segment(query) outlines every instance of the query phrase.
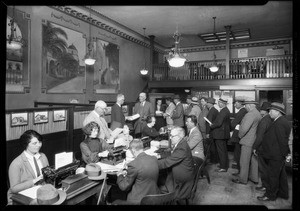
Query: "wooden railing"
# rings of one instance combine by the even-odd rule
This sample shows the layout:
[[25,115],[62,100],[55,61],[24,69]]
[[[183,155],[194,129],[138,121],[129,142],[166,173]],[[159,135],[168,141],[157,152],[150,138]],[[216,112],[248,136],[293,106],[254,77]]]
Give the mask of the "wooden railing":
[[168,80],[201,80],[224,79],[232,79],[255,78],[278,78],[291,77],[293,76],[292,63],[292,55],[281,55],[283,56],[261,57],[255,57],[239,59],[231,59],[229,63],[229,75],[226,74],[226,65],[225,60],[217,60],[219,71],[213,74],[208,68],[212,65],[212,61],[208,61],[186,62],[184,66],[179,68],[174,68],[170,67],[167,63],[161,64],[153,64],[153,75],[151,80],[155,81]]

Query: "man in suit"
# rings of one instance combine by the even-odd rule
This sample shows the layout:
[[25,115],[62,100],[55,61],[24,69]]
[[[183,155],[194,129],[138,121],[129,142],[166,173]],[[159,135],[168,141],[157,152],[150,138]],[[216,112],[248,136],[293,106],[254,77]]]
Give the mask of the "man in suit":
[[118,94],[117,96],[116,103],[112,106],[111,113],[111,130],[114,130],[116,125],[122,129],[125,123],[125,118],[124,114],[122,110],[122,106],[125,100],[125,98],[123,94]]
[[261,201],[274,201],[278,197],[285,199],[289,199],[288,190],[288,185],[287,176],[285,170],[285,159],[288,153],[289,149],[288,145],[288,141],[291,129],[290,125],[288,121],[283,115],[285,115],[285,106],[280,103],[275,102],[271,104],[269,113],[273,121],[264,136],[262,143],[262,156],[264,160],[267,164],[266,188],[266,193],[262,196],[258,196],[257,199]]
[[201,107],[201,111],[199,115],[197,120],[198,124],[199,125],[197,125],[202,135],[203,139],[204,151],[204,155],[207,155],[207,151],[208,144],[206,140],[206,122],[204,118],[205,117],[207,117],[208,111],[208,109],[206,105],[207,103],[207,98],[203,97],[200,99]]
[[264,135],[268,129],[272,122],[272,120],[268,112],[268,108],[272,105],[268,102],[263,102],[263,103],[260,109],[260,113],[262,117],[257,127],[256,135],[256,139],[252,147],[254,156],[252,156],[252,158],[251,162],[258,162],[258,172],[261,179],[261,185],[260,187],[256,187],[256,190],[261,191],[265,191],[266,189],[266,183],[265,181],[267,180],[266,176],[267,169],[267,165],[261,155],[262,153],[262,143]]
[[[213,133],[212,135],[213,129],[211,129],[208,122],[206,122],[206,142],[205,146],[207,146],[211,143],[211,147],[209,152],[206,153],[209,154],[210,163],[211,163],[215,164],[219,162],[219,157],[217,152],[216,145],[213,139]],[[215,102],[215,99],[210,97],[208,98],[207,99],[207,104],[208,113],[206,118],[211,122],[213,122],[216,118],[219,112],[218,111],[214,106]],[[206,149],[205,151],[207,151]]]
[[94,121],[95,122],[99,125],[100,129],[98,134],[98,138],[106,140],[108,140],[108,142],[113,142],[114,137],[111,136],[112,131],[110,130],[112,129],[108,128],[108,125],[104,117],[107,106],[107,105],[104,101],[100,100],[96,102],[94,109],[84,120],[83,122],[83,126],[85,126],[89,123]]
[[192,108],[189,114],[187,115],[189,116],[193,115],[197,117],[197,119],[199,115],[201,111],[201,110],[199,106],[198,98],[196,97],[192,97],[191,102]]
[[175,109],[174,109],[172,117],[171,117],[173,121],[174,126],[184,127],[184,111],[182,103],[181,104],[179,95],[175,95],[174,97]]
[[146,93],[143,93],[143,92],[139,94],[139,102],[136,103],[134,107],[134,113],[132,114],[138,114],[141,116],[135,121],[134,125],[135,133],[135,137],[141,137],[142,130],[146,123],[145,121],[147,116],[154,116],[154,109],[150,102],[146,101]]
[[212,133],[213,138],[216,144],[218,156],[219,156],[220,164],[220,168],[215,171],[220,172],[227,172],[228,166],[229,168],[229,162],[227,148],[227,141],[230,137],[230,112],[228,108],[227,107],[227,100],[220,98],[218,101],[218,106],[220,107],[220,111],[214,121],[210,124],[210,128],[213,130]]
[[187,106],[188,105],[184,112],[184,120],[185,122],[188,115],[189,115],[192,109],[193,105],[191,104],[192,98],[192,96],[191,95],[187,95],[186,102]]
[[138,139],[134,139],[130,144],[129,149],[134,157],[135,157],[133,161],[129,162],[128,165],[127,171],[120,170],[117,174],[117,183],[119,187],[122,191],[129,191],[126,201],[117,199],[112,203],[115,204],[121,205],[130,204],[138,205],[141,201],[144,196],[152,194],[157,194],[160,192],[157,183],[159,174],[159,170],[157,158],[153,156],[147,155],[143,150],[143,142]]
[[258,124],[261,119],[261,116],[259,112],[256,108],[256,106],[257,102],[253,101],[245,101],[245,107],[247,111],[246,115],[245,115],[240,124],[239,130],[239,134],[238,135],[240,139],[241,148],[240,165],[240,169],[239,178],[237,179],[233,179],[232,182],[240,184],[247,184],[248,180],[248,179],[257,185],[258,181],[258,172],[253,169],[257,169],[257,163],[251,163],[252,151],[252,147],[254,142],[256,138],[256,132]]
[[192,188],[195,175],[194,168],[194,162],[192,156],[191,150],[186,140],[185,136],[185,132],[183,128],[179,127],[174,127],[170,133],[170,137],[172,145],[172,150],[171,154],[167,156],[163,154],[158,156],[158,158],[162,158],[158,162],[159,169],[167,169],[171,168],[172,169],[169,173],[167,177],[165,185],[169,192],[176,191],[176,198],[179,199],[189,198],[191,193]]
[[173,112],[175,108],[175,106],[173,102],[173,99],[171,97],[167,97],[169,98],[166,98],[166,103],[168,106],[166,109],[165,113],[163,115],[166,119],[167,126],[173,126],[173,121],[171,117],[172,117]]
[[231,142],[234,143],[234,159],[235,163],[232,164],[233,169],[234,167],[238,169],[238,172],[233,174],[234,175],[238,175],[240,170],[239,160],[240,160],[241,147],[239,143],[240,139],[238,136],[239,129],[240,123],[243,118],[247,112],[247,111],[244,106],[244,99],[242,98],[236,98],[234,102],[234,105],[236,109],[237,113],[235,114],[235,118],[231,121],[230,128],[231,131],[233,131],[233,133],[230,139]]
[[203,138],[197,126],[197,117],[193,115],[191,115],[187,117],[186,124],[188,131],[188,137],[187,142],[189,146],[192,151],[192,156],[201,158],[203,161],[205,157],[204,155],[203,140]]

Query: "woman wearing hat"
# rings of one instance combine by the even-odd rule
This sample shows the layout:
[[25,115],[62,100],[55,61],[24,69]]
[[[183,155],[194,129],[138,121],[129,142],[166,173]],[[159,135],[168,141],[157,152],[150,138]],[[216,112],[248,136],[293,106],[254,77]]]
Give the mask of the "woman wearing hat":
[[288,142],[291,129],[290,125],[287,119],[284,117],[285,113],[284,109],[285,109],[284,105],[280,103],[274,102],[269,108],[269,112],[270,116],[273,120],[273,122],[265,134],[262,143],[262,157],[267,164],[267,170],[266,191],[264,195],[257,197],[258,200],[265,201],[274,201],[278,197],[285,199],[288,199],[289,197],[287,177],[285,170],[285,159],[287,155],[289,150],[288,146]]
[[24,150],[18,157],[13,160],[9,167],[9,177],[10,187],[8,191],[8,204],[12,204],[11,195],[13,193],[17,193],[23,190],[33,187],[37,182],[42,182],[43,176],[41,170],[44,167],[49,166],[48,160],[45,154],[40,152],[42,145],[43,138],[39,133],[33,130],[27,130],[21,135],[20,140]]

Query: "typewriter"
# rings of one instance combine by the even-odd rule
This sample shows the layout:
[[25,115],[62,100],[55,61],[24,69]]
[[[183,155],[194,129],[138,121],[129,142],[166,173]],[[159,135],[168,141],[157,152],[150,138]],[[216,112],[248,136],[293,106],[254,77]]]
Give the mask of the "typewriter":
[[64,166],[57,169],[54,169],[53,166],[48,166],[41,169],[45,183],[51,184],[56,188],[60,188],[62,185],[62,180],[63,180],[69,176],[72,175],[74,175],[76,170],[79,166],[80,165],[80,161],[79,160],[75,160],[74,162]]
[[143,147],[146,148],[150,148],[150,142],[152,141],[150,137],[148,136],[144,136],[146,137],[141,138],[141,140],[143,143]]
[[103,158],[102,157],[101,162],[107,163],[113,165],[115,165],[121,162],[123,162],[123,161],[126,157],[126,150],[125,152],[126,147],[124,146],[119,146],[114,148],[113,148],[111,152],[108,154],[107,158]]

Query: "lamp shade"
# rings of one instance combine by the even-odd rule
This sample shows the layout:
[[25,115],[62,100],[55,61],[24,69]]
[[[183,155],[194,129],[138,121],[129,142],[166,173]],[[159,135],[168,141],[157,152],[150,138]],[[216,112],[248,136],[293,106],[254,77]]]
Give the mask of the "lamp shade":
[[141,70],[140,71],[141,75],[147,75],[148,74],[148,70],[144,69],[143,69]]
[[179,56],[180,55],[176,53],[173,58],[168,59],[169,65],[172,67],[179,67],[183,66],[186,60],[186,59]]
[[217,72],[218,70],[218,68],[215,64],[209,68],[211,72]]
[[86,55],[85,60],[84,59],[85,64],[90,65],[94,65],[94,64],[96,60],[89,55]]

